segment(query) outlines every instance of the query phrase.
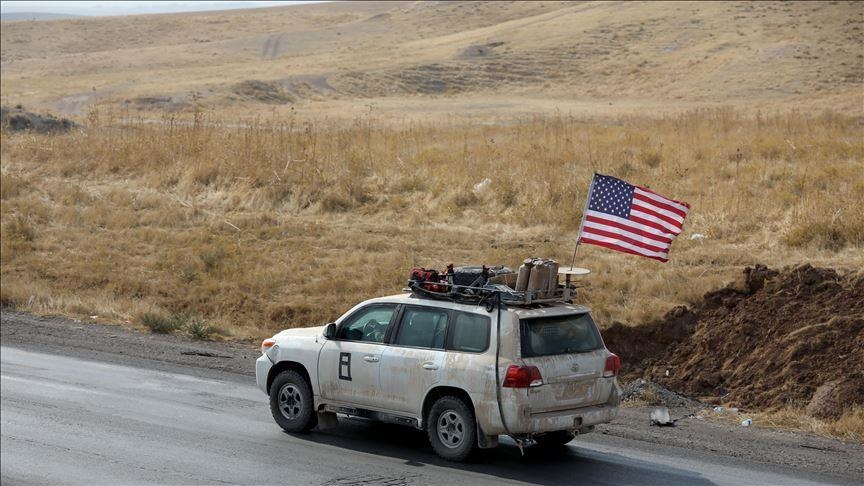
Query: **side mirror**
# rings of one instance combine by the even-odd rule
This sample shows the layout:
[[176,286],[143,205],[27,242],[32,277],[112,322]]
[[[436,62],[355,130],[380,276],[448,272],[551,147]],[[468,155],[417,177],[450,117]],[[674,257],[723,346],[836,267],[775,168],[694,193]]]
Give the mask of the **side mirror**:
[[323,334],[326,339],[332,339],[335,337],[336,333],[336,324],[334,323],[330,323],[325,326]]

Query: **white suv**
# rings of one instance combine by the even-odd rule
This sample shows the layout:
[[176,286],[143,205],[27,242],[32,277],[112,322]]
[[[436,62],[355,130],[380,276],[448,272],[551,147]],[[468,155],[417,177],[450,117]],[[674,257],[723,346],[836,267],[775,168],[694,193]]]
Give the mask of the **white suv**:
[[561,302],[527,306],[477,305],[424,298],[407,294],[368,300],[351,309],[334,323],[319,327],[284,330],[262,343],[262,355],[256,362],[257,385],[270,396],[270,408],[275,421],[287,432],[305,432],[317,426],[335,426],[337,413],[411,426],[426,430],[433,449],[443,458],[456,461],[466,459],[475,449],[496,447],[499,435],[507,434],[520,444],[566,444],[577,434],[591,431],[595,425],[609,422],[617,415],[621,392],[616,378],[620,365],[618,357],[607,350],[587,308]]

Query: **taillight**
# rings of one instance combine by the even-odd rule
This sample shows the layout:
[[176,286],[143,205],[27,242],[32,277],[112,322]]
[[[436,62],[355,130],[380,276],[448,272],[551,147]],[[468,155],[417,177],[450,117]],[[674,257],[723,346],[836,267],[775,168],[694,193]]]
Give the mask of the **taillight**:
[[605,364],[604,370],[603,377],[612,377],[617,376],[620,370],[620,359],[616,354],[611,354],[607,358]]
[[539,369],[535,366],[524,366],[510,365],[507,369],[503,385],[503,387],[522,388],[535,387],[543,384],[542,376]]
[[262,354],[266,354],[266,352],[272,348],[275,345],[276,341],[274,338],[268,338],[263,341],[261,347]]

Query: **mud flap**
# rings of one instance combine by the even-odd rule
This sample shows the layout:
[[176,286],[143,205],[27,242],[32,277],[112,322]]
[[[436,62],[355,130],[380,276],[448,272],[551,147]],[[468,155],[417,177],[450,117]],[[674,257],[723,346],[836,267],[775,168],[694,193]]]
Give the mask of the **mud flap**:
[[477,434],[478,447],[481,449],[489,449],[497,447],[499,444],[497,435],[486,435],[478,423],[477,428]]
[[317,428],[320,430],[324,430],[336,428],[338,425],[338,420],[336,414],[332,412],[318,412],[318,423]]

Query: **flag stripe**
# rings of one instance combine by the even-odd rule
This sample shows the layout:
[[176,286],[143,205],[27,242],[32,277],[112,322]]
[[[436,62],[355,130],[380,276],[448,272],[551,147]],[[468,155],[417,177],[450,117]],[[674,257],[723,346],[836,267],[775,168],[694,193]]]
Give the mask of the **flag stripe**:
[[653,235],[659,240],[661,238],[667,239],[671,242],[675,235],[669,233],[664,227],[646,220],[642,220],[632,217],[627,219],[604,213],[591,210],[585,212],[587,221],[594,221],[624,228],[630,231],[638,231]]
[[631,208],[631,214],[635,211],[639,211],[652,216],[665,223],[671,225],[670,230],[680,228],[681,223],[672,218],[657,211],[655,207],[651,206],[644,206],[634,199]]
[[596,240],[583,236],[579,239],[582,243],[591,244],[604,247],[618,251],[624,252],[658,260],[662,262],[668,261],[667,255],[661,256],[658,254],[649,254],[631,249],[627,247],[618,245],[614,242],[600,240]]
[[671,204],[667,201],[658,201],[656,196],[637,189],[634,189],[634,198],[644,202],[648,204],[665,210],[680,217],[683,221],[689,211],[681,210],[677,205]]
[[631,215],[629,220],[646,226],[651,227],[656,234],[666,236],[673,239],[676,235],[672,233],[667,229],[663,226],[652,221],[636,216]]
[[645,196],[653,199],[656,201],[676,207],[686,215],[690,209],[690,205],[685,202],[667,198],[647,188],[640,186],[634,186],[634,192],[638,192]]
[[678,226],[673,223],[667,221],[663,218],[649,212],[638,209],[634,207],[635,208],[631,208],[631,218],[637,217],[654,223],[663,229],[664,232],[676,235],[680,232],[680,226]]
[[655,256],[665,258],[668,256],[668,252],[664,251],[655,251],[639,247],[640,246],[633,245],[614,237],[613,238],[594,235],[591,235],[586,238],[594,242],[601,242],[615,245],[623,248],[627,248],[641,255],[650,256]]
[[637,205],[651,209],[674,220],[679,224],[682,224],[686,215],[668,205],[660,203],[640,194],[634,192],[634,196],[633,205]]
[[669,246],[655,246],[654,242],[640,237],[632,238],[628,235],[629,233],[618,230],[618,232],[614,232],[595,227],[595,223],[586,223],[583,229],[583,233],[606,237],[620,240],[629,244],[655,252],[662,252],[668,250]]
[[[615,231],[625,231],[634,235],[651,239],[654,243],[671,244],[672,238],[662,235],[658,235],[656,232],[646,231],[639,229],[640,225],[633,223],[620,223],[609,218],[600,218],[588,215],[585,220],[586,225],[590,223],[601,229],[605,229]],[[600,228],[601,224],[604,227]]]

